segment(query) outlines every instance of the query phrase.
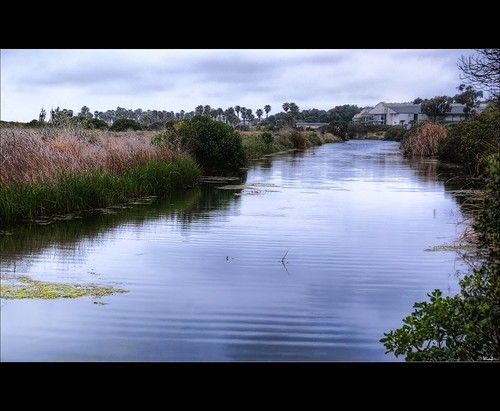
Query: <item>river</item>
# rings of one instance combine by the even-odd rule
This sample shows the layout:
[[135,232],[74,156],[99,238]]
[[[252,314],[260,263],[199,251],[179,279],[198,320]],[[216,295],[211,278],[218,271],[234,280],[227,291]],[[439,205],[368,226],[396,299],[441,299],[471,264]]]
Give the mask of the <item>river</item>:
[[83,215],[66,221],[5,227],[0,236],[1,274],[68,283],[94,283],[121,288],[129,292],[98,298],[1,300],[1,361],[83,362],[93,361],[357,361],[384,362],[405,360],[385,352],[385,348],[379,341],[383,333],[402,326],[402,319],[412,312],[414,303],[428,299],[426,294],[439,287],[445,295],[459,291],[457,273],[465,267],[454,251],[428,251],[433,247],[452,244],[463,231],[463,216],[449,179],[441,173],[438,162],[431,160],[410,161],[399,155],[398,143],[373,140],[352,140],[344,143],[328,144],[303,151],[277,155],[254,162],[238,182],[204,182],[201,187],[177,195]]

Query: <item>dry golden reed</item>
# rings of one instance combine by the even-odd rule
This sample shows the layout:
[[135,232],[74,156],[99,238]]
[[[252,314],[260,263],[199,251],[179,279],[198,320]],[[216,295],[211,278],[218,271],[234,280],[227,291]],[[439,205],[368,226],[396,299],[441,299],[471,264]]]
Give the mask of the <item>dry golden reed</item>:
[[406,157],[422,156],[429,157],[436,157],[438,154],[438,146],[440,141],[446,137],[446,130],[442,125],[431,123],[425,123],[418,127],[407,139],[402,142],[401,147],[402,154]]
[[155,133],[134,131],[124,132],[97,131],[74,128],[48,128],[42,129],[0,128],[0,184],[11,183],[38,183],[49,182],[61,175],[69,173],[76,174],[99,170],[119,173],[138,165],[148,160],[159,159],[169,160],[180,153],[170,148],[152,145],[151,140]]

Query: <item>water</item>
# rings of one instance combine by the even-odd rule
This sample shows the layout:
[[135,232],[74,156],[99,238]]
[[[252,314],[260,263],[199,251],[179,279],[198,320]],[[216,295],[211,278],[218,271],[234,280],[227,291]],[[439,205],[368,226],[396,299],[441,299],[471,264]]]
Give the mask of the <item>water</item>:
[[447,179],[440,176],[439,165],[433,161],[410,162],[399,155],[396,142],[352,140],[346,143],[325,145],[302,152],[275,156],[252,165],[243,177],[247,188],[220,189],[224,184],[208,183],[196,190],[156,201],[42,226],[35,224],[5,229],[10,234],[0,236],[1,274],[26,275],[36,280],[101,284],[122,288],[130,292],[99,298],[40,300],[1,300],[1,361],[400,361],[379,342],[385,332],[400,327],[416,301],[427,300],[427,293],[439,287],[445,294],[458,292],[457,272],[464,267],[454,251],[426,251],[429,247],[452,244],[463,231],[463,215]]

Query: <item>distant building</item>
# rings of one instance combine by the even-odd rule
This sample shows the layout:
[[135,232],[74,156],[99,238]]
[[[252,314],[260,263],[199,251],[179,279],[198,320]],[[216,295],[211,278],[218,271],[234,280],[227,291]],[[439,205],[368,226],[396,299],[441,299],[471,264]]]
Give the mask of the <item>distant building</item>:
[[[409,127],[422,121],[428,120],[427,116],[421,113],[421,105],[410,103],[390,103],[380,102],[374,107],[367,107],[353,117],[353,122],[365,125],[400,125],[404,127]],[[444,119],[445,122],[453,122],[460,121],[465,119],[465,114],[463,110],[465,106],[462,104],[452,104],[451,111],[447,113]],[[478,109],[479,113],[487,106],[483,102]]]
[[330,123],[312,122],[301,122],[297,121],[295,126],[298,128],[304,128],[317,129],[324,126],[328,126],[329,124]]

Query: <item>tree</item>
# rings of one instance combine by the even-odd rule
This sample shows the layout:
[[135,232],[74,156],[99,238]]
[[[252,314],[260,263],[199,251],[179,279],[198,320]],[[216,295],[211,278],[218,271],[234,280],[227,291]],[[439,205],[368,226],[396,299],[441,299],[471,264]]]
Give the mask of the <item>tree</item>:
[[496,107],[500,108],[500,49],[476,49],[477,55],[467,57],[461,56],[457,64],[462,73],[460,78],[470,85],[488,92]]
[[190,119],[183,121],[178,128],[181,144],[186,149],[193,155],[205,172],[234,171],[246,165],[246,155],[242,143],[242,139],[240,134],[230,126],[222,122],[213,120],[209,116],[197,114]]
[[117,119],[109,129],[109,130],[114,131],[126,131],[130,129],[135,130],[141,130],[142,126],[136,121],[131,119],[121,118]]
[[42,108],[39,115],[39,120],[40,122],[44,122],[46,117],[46,112],[44,108]]
[[82,118],[93,118],[93,115],[90,110],[88,106],[83,106],[77,116],[77,117]]
[[431,99],[426,99],[421,102],[421,112],[429,117],[433,121],[438,121],[443,119],[451,110],[451,105],[453,101],[453,98],[448,96],[437,96]]
[[271,110],[271,106],[270,105],[266,105],[264,106],[264,110],[266,113],[266,119],[268,118],[268,114]]
[[415,104],[421,104],[423,100],[422,98],[418,97],[415,99],[414,99],[412,103]]
[[261,119],[261,118],[263,114],[263,110],[259,108],[260,109],[257,109],[255,114],[256,114],[260,123]]
[[456,88],[462,92],[455,95],[453,100],[457,103],[464,105],[464,112],[466,120],[472,115],[476,114],[478,108],[480,104],[479,98],[483,97],[483,92],[474,90],[474,88],[470,85],[462,84]]
[[329,117],[329,122],[335,121],[348,122],[352,121],[353,116],[361,111],[357,105],[350,105],[346,104],[341,106],[337,106],[332,109],[328,111]]
[[55,125],[58,126],[64,125],[69,123],[70,120],[73,116],[73,111],[71,110],[65,109],[61,110],[58,106],[56,109],[51,109],[50,113],[51,117],[50,122]]
[[246,107],[239,107],[239,111],[241,112],[241,117],[243,121],[243,124],[244,126],[247,118],[247,111]]
[[290,122],[292,127],[295,127],[296,121],[299,115],[300,110],[299,109],[298,105],[295,103],[293,102],[289,104],[289,107],[291,120]]

